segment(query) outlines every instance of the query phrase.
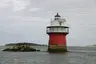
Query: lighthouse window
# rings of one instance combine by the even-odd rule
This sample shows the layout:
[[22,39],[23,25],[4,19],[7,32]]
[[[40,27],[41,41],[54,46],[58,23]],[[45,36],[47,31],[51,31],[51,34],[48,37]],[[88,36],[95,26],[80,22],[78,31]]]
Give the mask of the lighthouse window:
[[68,32],[68,28],[65,28],[65,32]]
[[54,32],[54,28],[52,28],[53,33]]
[[67,33],[67,29],[66,27],[66,31]]
[[48,27],[47,29],[48,33],[50,30]]
[[56,32],[56,28],[54,28],[54,32]]
[[50,32],[54,31],[54,28],[50,28]]
[[50,28],[50,33],[52,30],[52,28]]
[[59,30],[57,27],[56,29],[57,33]]
[[66,32],[66,28],[64,28],[64,32]]
[[57,27],[57,31],[58,33],[58,29]]
[[62,33],[63,32],[63,28],[61,28]]
[[69,29],[67,27],[67,32],[69,32]]

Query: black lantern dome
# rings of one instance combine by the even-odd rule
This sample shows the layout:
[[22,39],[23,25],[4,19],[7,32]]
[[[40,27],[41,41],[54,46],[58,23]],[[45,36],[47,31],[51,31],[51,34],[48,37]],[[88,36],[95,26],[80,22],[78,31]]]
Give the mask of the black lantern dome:
[[57,17],[61,17],[58,13],[54,16]]

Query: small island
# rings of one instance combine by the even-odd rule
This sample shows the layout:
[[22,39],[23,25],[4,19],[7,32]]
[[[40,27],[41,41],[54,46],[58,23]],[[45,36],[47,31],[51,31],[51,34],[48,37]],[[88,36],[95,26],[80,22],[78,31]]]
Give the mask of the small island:
[[96,47],[96,44],[92,45],[88,45],[85,47]]
[[12,44],[7,44],[4,46],[10,46],[2,51],[7,51],[20,52],[26,52],[37,51],[41,51],[39,50],[38,50],[32,47],[32,45],[35,46],[41,46],[39,44],[29,43],[10,43]]

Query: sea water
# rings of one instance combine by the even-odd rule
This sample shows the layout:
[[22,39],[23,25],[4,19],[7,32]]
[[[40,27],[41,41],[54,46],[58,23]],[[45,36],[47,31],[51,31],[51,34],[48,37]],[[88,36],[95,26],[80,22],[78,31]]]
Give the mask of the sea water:
[[47,50],[47,47],[41,47],[42,51],[43,52],[7,52],[1,51],[3,48],[4,50],[4,47],[0,47],[0,50],[1,48],[0,53],[0,64],[96,64],[96,48],[94,47],[68,47],[68,51],[70,52],[64,53],[50,53],[44,51]]

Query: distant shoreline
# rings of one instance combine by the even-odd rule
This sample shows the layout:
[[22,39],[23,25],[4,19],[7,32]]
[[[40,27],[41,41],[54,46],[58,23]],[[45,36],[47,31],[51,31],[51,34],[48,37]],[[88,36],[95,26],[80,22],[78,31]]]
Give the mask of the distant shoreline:
[[36,46],[48,46],[44,44],[38,44],[25,42],[20,42],[22,43],[13,43],[5,44],[5,46],[10,46],[19,45],[23,44],[24,45]]

